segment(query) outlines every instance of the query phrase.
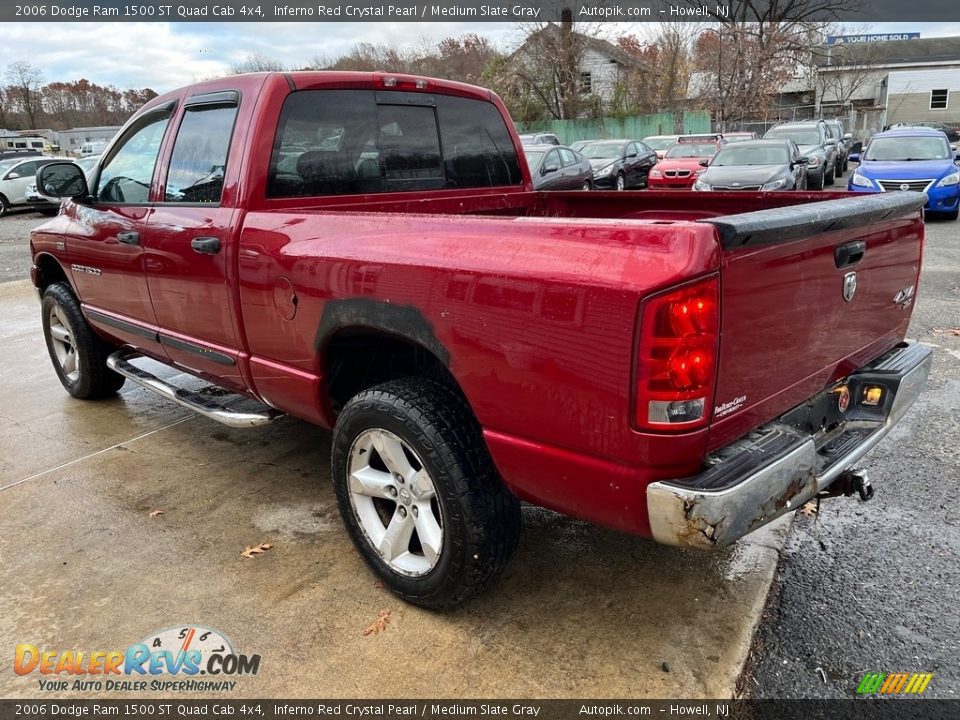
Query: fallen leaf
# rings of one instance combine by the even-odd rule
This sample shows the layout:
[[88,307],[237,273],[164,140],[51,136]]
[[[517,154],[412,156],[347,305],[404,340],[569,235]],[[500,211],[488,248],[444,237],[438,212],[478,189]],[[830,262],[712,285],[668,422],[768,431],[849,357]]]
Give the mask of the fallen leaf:
[[805,516],[810,517],[817,514],[818,511],[817,504],[811,501],[804,504],[801,510]]
[[161,509],[155,509],[149,513],[149,517],[154,518],[160,515],[166,514],[165,513],[165,511]]
[[951,334],[955,336],[960,336],[960,328],[952,328],[950,331]]
[[388,609],[384,609],[379,611],[377,619],[363,631],[363,636],[368,636],[372,634],[377,634],[387,629],[386,628],[392,612]]
[[256,556],[261,555],[273,547],[271,543],[262,543],[255,546],[247,546],[241,553],[242,556],[246,558],[252,558]]

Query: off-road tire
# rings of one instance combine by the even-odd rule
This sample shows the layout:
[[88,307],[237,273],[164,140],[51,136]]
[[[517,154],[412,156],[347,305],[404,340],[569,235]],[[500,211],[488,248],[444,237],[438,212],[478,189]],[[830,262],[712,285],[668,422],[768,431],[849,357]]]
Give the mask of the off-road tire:
[[[351,398],[340,413],[333,433],[332,458],[332,479],[339,509],[352,541],[373,573],[397,596],[414,604],[434,610],[459,606],[495,583],[518,544],[521,526],[520,504],[502,483],[489,456],[478,424],[466,402],[458,392],[438,383],[418,378],[406,378],[382,383]],[[425,574],[412,577],[392,569],[367,537],[351,501],[349,476],[350,454],[356,438],[369,429],[385,430],[401,439],[419,456],[435,487],[442,520],[442,546],[434,566]]]
[[[124,385],[125,378],[109,369],[106,363],[107,357],[117,349],[99,337],[88,324],[81,311],[80,303],[67,283],[60,282],[49,285],[43,293],[41,308],[43,333],[53,366],[63,386],[72,396],[82,399],[97,399],[112,396]],[[79,376],[73,379],[69,378],[57,356],[51,331],[51,311],[54,307],[64,326],[68,326],[71,345],[76,356],[75,361]]]

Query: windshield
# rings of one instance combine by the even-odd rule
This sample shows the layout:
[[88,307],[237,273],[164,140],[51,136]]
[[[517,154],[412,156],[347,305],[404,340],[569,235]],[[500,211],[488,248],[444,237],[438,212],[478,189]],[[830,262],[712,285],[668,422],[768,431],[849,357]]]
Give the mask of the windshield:
[[815,128],[775,128],[766,133],[765,138],[787,138],[792,140],[798,145],[816,146],[821,143],[819,131]]
[[916,136],[875,138],[870,142],[865,155],[865,160],[882,161],[903,161],[948,159],[951,157],[949,145],[945,138]]
[[527,159],[529,167],[533,168],[537,167],[546,151],[544,150],[535,150],[524,148],[524,153]]
[[713,166],[771,165],[783,165],[789,163],[789,156],[785,147],[761,147],[757,146],[751,147],[732,147],[728,146],[717,153],[712,163]]
[[650,137],[643,140],[644,143],[654,150],[665,150],[677,142],[675,137],[666,136],[664,137]]
[[717,151],[715,144],[687,143],[673,145],[665,154],[665,158],[697,158],[712,157]]
[[622,150],[623,144],[618,142],[614,143],[605,143],[601,142],[591,144],[586,146],[580,150],[581,154],[590,159],[614,159],[620,157]]

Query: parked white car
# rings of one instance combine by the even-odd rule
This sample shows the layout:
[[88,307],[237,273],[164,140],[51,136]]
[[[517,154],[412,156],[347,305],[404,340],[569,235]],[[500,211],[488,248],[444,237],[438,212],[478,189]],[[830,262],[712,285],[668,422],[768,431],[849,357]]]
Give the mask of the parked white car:
[[35,184],[35,177],[39,168],[58,159],[50,157],[34,157],[24,158],[13,158],[0,161],[0,217],[5,216],[11,207],[30,204],[25,195],[29,184]]
[[[25,193],[25,197],[27,204],[36,206],[36,210],[49,214],[55,214],[58,210],[60,205],[60,201],[54,200],[40,193],[37,189],[35,180],[28,185]],[[73,162],[82,168],[87,179],[90,184],[92,174],[99,162],[101,156],[97,155],[78,159]]]

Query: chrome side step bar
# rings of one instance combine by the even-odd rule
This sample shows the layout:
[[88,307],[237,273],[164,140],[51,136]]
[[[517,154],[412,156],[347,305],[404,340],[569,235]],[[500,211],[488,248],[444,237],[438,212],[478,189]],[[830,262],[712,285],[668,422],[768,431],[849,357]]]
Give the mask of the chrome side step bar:
[[219,404],[197,392],[176,387],[158,378],[152,374],[134,365],[128,361],[143,356],[131,350],[121,350],[110,355],[107,359],[107,364],[110,369],[148,390],[206,417],[233,428],[251,428],[268,424],[283,416],[281,412],[268,408],[262,412],[247,412],[235,410]]

